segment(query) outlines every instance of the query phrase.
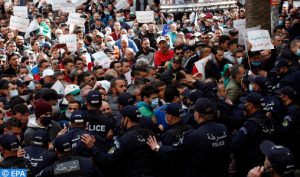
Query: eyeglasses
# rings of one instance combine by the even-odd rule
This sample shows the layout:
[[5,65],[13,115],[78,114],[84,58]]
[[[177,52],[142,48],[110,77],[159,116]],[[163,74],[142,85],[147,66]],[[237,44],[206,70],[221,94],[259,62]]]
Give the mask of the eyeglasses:
[[25,63],[26,65],[33,64],[35,63],[32,61],[26,61]]

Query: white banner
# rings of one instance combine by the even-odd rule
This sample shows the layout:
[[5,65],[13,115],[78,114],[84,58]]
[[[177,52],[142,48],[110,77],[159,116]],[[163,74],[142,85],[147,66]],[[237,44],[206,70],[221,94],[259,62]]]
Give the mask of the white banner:
[[251,43],[252,47],[251,46],[251,51],[267,50],[274,49],[274,47],[271,41],[271,39],[268,31],[266,30],[256,30],[254,31],[248,31],[247,33],[249,42]]
[[245,29],[246,27],[246,19],[237,19],[239,20],[234,20],[233,23],[234,28],[237,29]]
[[247,32],[249,31],[258,30],[262,27],[261,26],[257,26],[257,27],[242,29],[239,29],[238,44],[241,45],[245,45],[245,41],[249,40],[248,39]]
[[76,4],[67,3],[63,3],[61,4],[60,5],[60,9],[62,12],[71,13],[75,13],[76,12],[75,8],[76,10]]
[[68,19],[67,24],[74,24],[80,27],[84,27],[85,19],[80,17],[82,14],[76,13],[70,13]]
[[139,23],[146,23],[153,22],[154,20],[154,12],[152,11],[136,11],[136,18]]
[[16,16],[24,18],[28,18],[28,15],[27,6],[13,6],[13,12],[14,16]]
[[130,8],[130,4],[126,1],[128,0],[119,0],[115,6],[116,9],[118,10],[122,9],[126,9]]
[[67,46],[69,51],[77,51],[77,38],[76,34],[66,34],[68,35],[64,35],[59,38],[61,44],[62,43],[66,43]]
[[104,68],[108,68],[110,67],[110,63],[112,62],[110,58],[102,51],[95,53],[91,56],[94,58],[94,66],[96,66],[100,65]]
[[29,24],[29,19],[19,17],[15,16],[11,16],[10,21],[10,28],[14,30],[17,30],[21,32],[26,32]]

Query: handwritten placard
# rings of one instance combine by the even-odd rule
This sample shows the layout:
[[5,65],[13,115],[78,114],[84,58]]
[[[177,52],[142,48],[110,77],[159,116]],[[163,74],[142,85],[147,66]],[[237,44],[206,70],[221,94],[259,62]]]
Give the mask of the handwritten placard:
[[252,46],[251,51],[255,51],[264,50],[274,49],[274,47],[271,41],[271,39],[268,31],[266,30],[256,30],[254,31],[248,31],[247,33],[249,42],[250,42]]
[[75,13],[76,8],[76,4],[66,3],[61,3],[60,6],[60,8],[59,8],[62,12],[71,13]]
[[130,4],[126,1],[128,0],[119,0],[115,6],[116,9],[118,10],[122,9],[126,9],[130,8]]
[[10,28],[14,30],[17,30],[21,32],[26,32],[27,30],[27,28],[29,24],[29,19],[19,17],[15,16],[11,16],[10,21]]
[[262,27],[261,26],[257,26],[257,27],[243,29],[239,29],[238,44],[241,45],[245,45],[245,41],[249,40],[248,39],[248,37],[247,32],[249,31],[258,30]]
[[154,12],[152,11],[136,11],[136,18],[139,23],[146,23],[153,22],[154,20]]
[[239,20],[234,20],[233,23],[234,28],[237,29],[245,29],[246,27],[246,19],[237,19]]
[[28,15],[27,6],[13,6],[13,12],[14,16],[16,16],[24,18],[28,18]]
[[68,19],[67,24],[74,24],[80,27],[84,27],[85,19],[80,17],[82,15],[78,13],[70,13]]
[[91,56],[94,58],[94,66],[96,66],[100,65],[104,68],[108,68],[110,67],[110,63],[112,62],[110,58],[102,51],[95,53]]
[[66,43],[67,46],[69,51],[77,51],[77,38],[76,34],[66,34],[68,35],[64,35],[59,38],[61,44],[62,43]]

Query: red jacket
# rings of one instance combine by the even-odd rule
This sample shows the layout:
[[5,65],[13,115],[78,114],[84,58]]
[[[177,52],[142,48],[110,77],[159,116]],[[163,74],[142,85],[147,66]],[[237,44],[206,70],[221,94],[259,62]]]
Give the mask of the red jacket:
[[174,57],[174,51],[172,50],[168,50],[170,51],[166,54],[162,53],[161,51],[157,51],[154,55],[154,63],[155,67],[163,65],[164,63],[170,60]]

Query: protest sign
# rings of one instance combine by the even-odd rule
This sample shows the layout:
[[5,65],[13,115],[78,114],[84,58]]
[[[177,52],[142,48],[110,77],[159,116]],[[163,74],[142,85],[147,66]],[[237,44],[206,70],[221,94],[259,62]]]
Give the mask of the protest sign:
[[61,4],[60,5],[60,10],[63,12],[71,13],[75,13],[76,5],[75,4],[67,3],[63,3]]
[[13,6],[13,12],[14,16],[16,16],[24,18],[28,18],[28,15],[27,6]]
[[62,83],[60,82],[62,81],[57,80],[51,88],[52,89],[56,91],[58,95],[59,94],[64,94],[64,87]]
[[110,67],[110,63],[112,62],[110,58],[102,51],[95,53],[91,56],[94,58],[94,66],[96,66],[100,65],[104,68],[108,68]]
[[61,44],[62,43],[66,43],[67,46],[69,51],[77,51],[77,38],[76,34],[66,34],[68,35],[64,35],[59,38]]
[[257,26],[257,27],[242,29],[239,29],[238,44],[241,45],[245,45],[245,40],[246,42],[248,38],[247,33],[249,31],[258,30],[262,27],[261,26]]
[[222,31],[223,35],[229,35],[229,31],[234,29],[230,28],[223,28]]
[[271,39],[268,31],[266,30],[255,30],[253,31],[248,31],[247,33],[249,42],[251,43],[252,47],[251,46],[251,51],[267,50],[274,49],[274,47],[271,41]]
[[115,7],[117,10],[130,8],[130,4],[126,1],[128,0],[119,0],[115,6]]
[[136,18],[139,23],[146,23],[153,22],[154,20],[154,12],[152,11],[136,11]]
[[10,21],[10,28],[14,30],[17,30],[21,32],[26,32],[27,30],[27,28],[29,24],[29,19],[19,17],[15,16],[11,16]]
[[202,75],[201,79],[205,79],[205,66],[208,61],[212,59],[210,55],[196,62],[195,63],[196,69],[197,67],[198,73],[200,73]]
[[246,27],[246,19],[237,19],[239,20],[234,20],[233,23],[234,28],[237,29],[245,29]]
[[80,17],[82,15],[78,13],[70,13],[68,19],[67,24],[74,24],[80,27],[84,27],[85,19]]

